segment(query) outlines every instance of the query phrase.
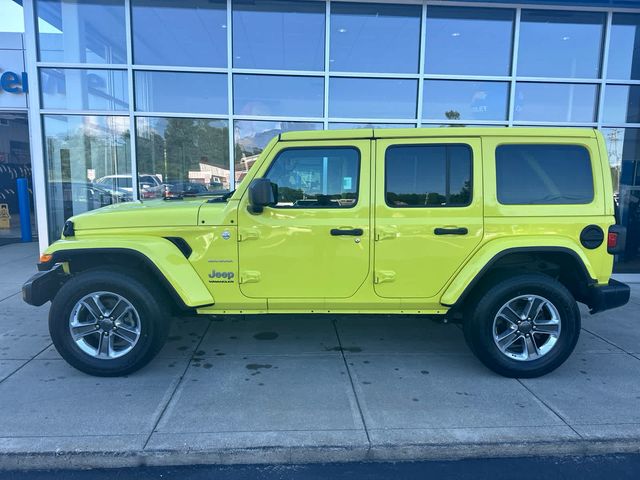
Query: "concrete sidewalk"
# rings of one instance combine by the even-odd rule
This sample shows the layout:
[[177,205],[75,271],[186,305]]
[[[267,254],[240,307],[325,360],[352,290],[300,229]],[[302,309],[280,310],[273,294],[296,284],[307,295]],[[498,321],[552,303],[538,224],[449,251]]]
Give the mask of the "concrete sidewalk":
[[482,366],[468,351],[458,326],[437,324],[419,317],[367,316],[267,316],[176,320],[167,346],[149,366],[127,378],[98,378],[85,375],[66,365],[51,346],[46,321],[49,304],[36,309],[21,302],[20,284],[34,272],[38,246],[31,244],[0,247],[0,468],[107,467],[153,464],[296,462],[563,454],[640,452],[640,285],[634,285],[631,303],[624,308],[592,316],[584,312],[582,337],[572,357],[560,369],[542,378],[522,381],[499,377]]

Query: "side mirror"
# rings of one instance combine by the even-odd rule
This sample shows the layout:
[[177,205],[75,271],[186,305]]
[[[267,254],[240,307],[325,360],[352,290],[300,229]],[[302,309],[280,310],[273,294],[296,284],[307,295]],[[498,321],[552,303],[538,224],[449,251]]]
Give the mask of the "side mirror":
[[251,213],[259,214],[263,212],[265,206],[273,205],[277,203],[277,185],[271,183],[268,179],[263,178],[253,179],[248,189],[249,197],[249,209]]

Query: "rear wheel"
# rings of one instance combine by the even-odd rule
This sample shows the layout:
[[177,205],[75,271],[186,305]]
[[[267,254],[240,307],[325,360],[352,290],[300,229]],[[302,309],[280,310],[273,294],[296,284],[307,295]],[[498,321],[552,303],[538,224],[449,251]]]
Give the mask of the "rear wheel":
[[526,378],[537,377],[553,371],[565,361],[575,348],[579,335],[581,322],[578,308],[572,294],[559,282],[543,274],[526,274],[504,279],[475,296],[475,302],[468,306],[464,327],[465,339],[474,353],[487,367],[504,376]]
[[165,343],[169,327],[168,309],[160,300],[161,294],[148,287],[131,271],[112,269],[96,269],[79,273],[65,283],[53,300],[49,316],[49,329],[55,348],[68,363],[86,373],[99,376],[121,376],[137,370],[149,362]]

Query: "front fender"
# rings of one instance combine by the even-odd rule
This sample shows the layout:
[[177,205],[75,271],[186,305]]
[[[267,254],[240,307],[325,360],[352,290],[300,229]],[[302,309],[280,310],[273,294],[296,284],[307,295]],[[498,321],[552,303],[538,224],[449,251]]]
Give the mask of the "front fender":
[[518,252],[545,252],[554,251],[567,253],[575,257],[584,266],[586,275],[591,279],[596,279],[595,269],[583,251],[576,243],[565,237],[543,237],[524,236],[515,238],[502,238],[493,240],[483,245],[469,260],[457,274],[445,290],[440,300],[443,305],[454,305],[463,294],[486,269],[496,260],[506,254]]
[[109,253],[118,253],[135,256],[157,271],[166,282],[166,286],[172,290],[186,307],[198,307],[214,304],[214,299],[188,260],[175,244],[162,237],[138,236],[126,236],[128,237],[107,238],[65,239],[57,241],[45,250],[44,255],[53,255],[50,264],[67,261],[75,255],[88,253],[96,255],[101,255]]

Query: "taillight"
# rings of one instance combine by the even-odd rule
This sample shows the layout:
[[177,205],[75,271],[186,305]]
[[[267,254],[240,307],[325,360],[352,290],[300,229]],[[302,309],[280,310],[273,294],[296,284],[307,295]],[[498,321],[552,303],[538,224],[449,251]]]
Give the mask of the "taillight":
[[613,225],[609,227],[607,238],[607,249],[608,253],[614,255],[623,253],[625,249],[626,227],[619,225]]

